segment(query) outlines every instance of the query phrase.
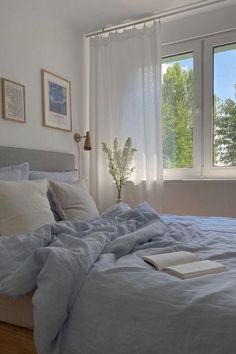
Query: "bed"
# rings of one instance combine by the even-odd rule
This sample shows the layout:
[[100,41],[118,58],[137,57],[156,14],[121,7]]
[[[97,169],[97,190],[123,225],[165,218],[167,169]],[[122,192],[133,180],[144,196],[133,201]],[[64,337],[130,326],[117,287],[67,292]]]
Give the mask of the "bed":
[[[113,206],[98,218],[89,222],[60,222],[36,232],[28,238],[15,237],[11,244],[16,249],[20,249],[23,240],[28,247],[32,246],[27,256],[19,251],[16,263],[13,255],[9,251],[8,274],[2,277],[2,266],[5,256],[1,251],[4,245],[8,245],[7,239],[3,242],[0,237],[0,275],[1,285],[0,292],[6,296],[20,297],[37,288],[33,295],[34,313],[34,340],[39,354],[128,354],[132,353],[143,354],[198,354],[202,353],[213,354],[234,353],[236,342],[234,333],[236,326],[236,219],[225,218],[187,217],[168,215],[159,216],[146,202],[134,209],[122,203]],[[203,259],[219,260],[228,268],[224,274],[209,275],[183,281],[162,272],[158,272],[142,260],[143,255],[170,252],[180,250],[190,251],[197,254]],[[1,323],[0,330],[0,353],[22,354],[35,353],[31,330]]]
[[[35,344],[33,338],[33,319],[32,294],[31,294],[15,300],[9,297],[0,294],[0,353],[9,354],[36,354]],[[12,147],[0,146],[0,167],[19,164],[27,161],[33,170],[43,170],[53,172],[74,170],[75,166],[75,155],[67,153],[45,151]]]

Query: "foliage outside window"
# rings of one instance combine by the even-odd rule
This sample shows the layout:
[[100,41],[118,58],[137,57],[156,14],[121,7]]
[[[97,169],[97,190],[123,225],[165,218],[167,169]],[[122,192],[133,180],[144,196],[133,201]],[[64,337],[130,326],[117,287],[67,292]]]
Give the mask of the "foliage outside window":
[[163,162],[164,168],[193,168],[193,143],[192,120],[193,92],[193,60],[192,53],[185,54],[164,58],[162,62],[162,117],[163,139]]
[[214,147],[213,158],[214,166],[218,166],[231,167],[236,166],[236,44],[231,44],[214,48],[214,102]]

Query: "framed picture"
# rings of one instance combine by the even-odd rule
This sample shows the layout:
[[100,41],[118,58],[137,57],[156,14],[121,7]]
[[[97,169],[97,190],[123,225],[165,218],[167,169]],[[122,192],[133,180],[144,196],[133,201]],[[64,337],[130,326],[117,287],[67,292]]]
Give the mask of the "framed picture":
[[44,126],[62,130],[72,132],[71,103],[71,85],[70,81],[66,80],[45,70],[41,70],[42,80],[42,95],[43,117],[43,124]]
[[25,123],[26,119],[25,106],[25,86],[21,84],[6,79],[2,79],[2,110],[3,118],[9,120],[16,121],[21,123]]

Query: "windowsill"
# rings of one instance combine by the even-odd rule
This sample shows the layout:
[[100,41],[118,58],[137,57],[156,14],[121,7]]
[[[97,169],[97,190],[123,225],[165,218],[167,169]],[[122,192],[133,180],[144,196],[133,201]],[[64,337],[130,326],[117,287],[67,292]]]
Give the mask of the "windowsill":
[[212,181],[210,182],[225,181],[223,182],[231,181],[235,181],[236,183],[236,178],[213,178],[202,177],[198,178],[182,178],[174,179],[176,178],[170,179],[172,178],[164,179],[164,183],[179,182],[207,182]]

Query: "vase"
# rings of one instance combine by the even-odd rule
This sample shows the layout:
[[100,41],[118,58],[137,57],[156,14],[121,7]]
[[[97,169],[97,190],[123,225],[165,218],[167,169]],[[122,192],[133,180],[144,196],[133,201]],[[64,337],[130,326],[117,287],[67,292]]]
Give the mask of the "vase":
[[121,188],[119,189],[117,189],[117,196],[116,203],[118,203],[122,202],[121,193]]

